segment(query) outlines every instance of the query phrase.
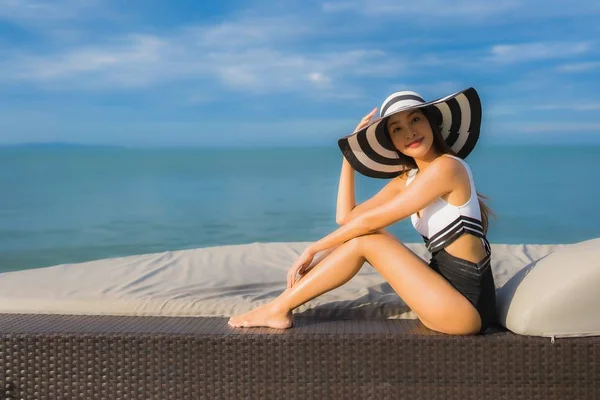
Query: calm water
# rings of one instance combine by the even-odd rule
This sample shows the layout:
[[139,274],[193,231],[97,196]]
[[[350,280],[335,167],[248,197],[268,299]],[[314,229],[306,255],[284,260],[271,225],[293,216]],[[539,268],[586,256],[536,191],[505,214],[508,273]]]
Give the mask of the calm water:
[[[315,241],[336,229],[335,210],[341,155],[337,147],[325,148],[245,149],[0,149],[0,271],[16,270],[120,256],[228,244],[280,241]],[[479,147],[467,160],[472,167],[479,192],[491,197],[488,202],[499,218],[492,220],[488,237],[492,243],[571,243],[600,236],[600,174],[599,169],[600,147]],[[364,177],[356,173],[357,201],[363,201],[388,182]],[[405,242],[420,242],[421,238],[406,219],[389,229]]]

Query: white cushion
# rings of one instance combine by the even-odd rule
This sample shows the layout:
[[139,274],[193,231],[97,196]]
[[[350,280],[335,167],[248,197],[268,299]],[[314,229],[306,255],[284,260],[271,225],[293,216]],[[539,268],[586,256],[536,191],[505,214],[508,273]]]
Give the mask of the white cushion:
[[497,291],[499,322],[514,333],[533,336],[559,337],[600,336],[600,238],[574,244],[563,246],[547,255],[536,260],[522,269]]

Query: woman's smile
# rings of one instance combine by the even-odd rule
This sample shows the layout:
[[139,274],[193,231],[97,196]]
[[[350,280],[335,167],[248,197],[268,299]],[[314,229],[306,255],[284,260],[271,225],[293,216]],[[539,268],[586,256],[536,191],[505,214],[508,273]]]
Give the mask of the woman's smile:
[[406,148],[415,148],[419,147],[422,142],[423,142],[424,138],[420,138],[415,140],[414,140],[407,144]]

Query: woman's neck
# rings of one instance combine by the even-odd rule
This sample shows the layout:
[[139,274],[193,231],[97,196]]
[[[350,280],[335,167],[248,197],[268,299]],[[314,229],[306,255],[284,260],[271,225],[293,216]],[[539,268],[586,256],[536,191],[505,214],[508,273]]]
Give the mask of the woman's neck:
[[418,159],[414,159],[418,169],[419,170],[421,171],[425,169],[437,158],[442,155],[442,153],[437,151],[432,148],[423,158]]

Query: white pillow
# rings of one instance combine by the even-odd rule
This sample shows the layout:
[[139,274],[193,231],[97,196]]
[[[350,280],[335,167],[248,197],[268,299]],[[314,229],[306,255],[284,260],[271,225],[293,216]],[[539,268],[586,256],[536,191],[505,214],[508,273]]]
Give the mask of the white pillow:
[[514,333],[531,336],[566,337],[600,336],[600,238],[590,240],[565,246],[535,261],[522,269],[502,286],[497,292],[498,319],[501,324]]

